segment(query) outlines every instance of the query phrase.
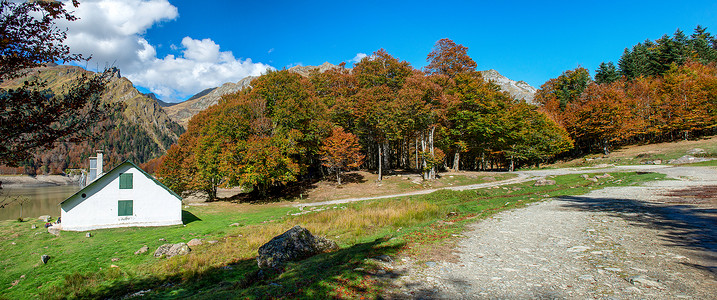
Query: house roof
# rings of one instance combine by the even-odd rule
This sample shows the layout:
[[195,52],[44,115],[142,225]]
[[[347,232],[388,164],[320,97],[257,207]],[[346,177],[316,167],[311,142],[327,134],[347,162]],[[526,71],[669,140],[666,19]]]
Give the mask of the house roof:
[[126,160],[115,167],[94,180],[89,184],[74,194],[59,203],[61,205],[68,200],[72,198],[86,190],[90,187],[98,183],[100,179],[116,171],[117,169],[126,164],[129,164],[138,170],[147,177],[153,180],[158,185],[166,190],[171,194],[181,201],[182,199],[180,196],[160,182],[153,176],[149,174],[135,164],[129,160]]

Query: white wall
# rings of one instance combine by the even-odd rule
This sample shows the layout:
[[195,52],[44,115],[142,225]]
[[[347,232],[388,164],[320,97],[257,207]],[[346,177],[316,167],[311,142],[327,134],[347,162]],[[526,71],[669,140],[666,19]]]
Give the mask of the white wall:
[[[63,230],[80,231],[104,228],[139,226],[158,226],[182,224],[181,200],[176,197],[128,163],[124,163],[78,194],[67,200],[61,206],[61,224]],[[118,216],[118,200],[133,200],[133,216]],[[119,173],[133,173],[133,189],[119,189]],[[86,198],[82,198],[82,193],[86,194]]]

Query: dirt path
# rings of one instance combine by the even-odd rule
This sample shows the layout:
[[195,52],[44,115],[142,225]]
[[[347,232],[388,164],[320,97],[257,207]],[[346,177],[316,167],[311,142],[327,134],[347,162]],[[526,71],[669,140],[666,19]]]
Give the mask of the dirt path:
[[[360,201],[380,199],[399,197],[428,194],[442,189],[457,190],[468,190],[518,183],[537,179],[535,176],[528,174],[516,172],[517,177],[500,181],[477,184],[442,188],[436,189],[428,189],[412,192],[379,196],[356,198],[351,198],[319,202],[294,204],[295,207],[305,207],[340,204]],[[542,174],[537,176],[543,176]]]
[[[639,166],[628,167],[664,173],[677,180],[650,182],[643,186],[606,188],[581,196],[559,198],[503,213],[471,226],[457,247],[458,259],[453,262],[421,262],[408,260],[387,266],[397,276],[389,281],[388,298],[443,298],[447,299],[522,298],[552,299],[556,298],[677,299],[717,299],[717,170],[709,168]],[[521,172],[529,178],[585,171],[564,169]]]

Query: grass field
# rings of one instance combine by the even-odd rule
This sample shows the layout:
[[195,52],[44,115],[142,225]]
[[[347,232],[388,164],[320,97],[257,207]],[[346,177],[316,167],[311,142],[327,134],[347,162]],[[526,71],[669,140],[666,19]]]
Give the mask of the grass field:
[[[658,174],[613,173],[613,177],[594,183],[576,175],[558,176],[554,186],[534,187],[531,182],[497,188],[457,192],[443,190],[426,195],[370,201],[316,208],[298,216],[299,209],[279,203],[258,205],[217,202],[202,206],[184,206],[184,226],[95,230],[89,239],[83,233],[63,232],[58,238],[46,232],[39,221],[0,221],[0,269],[0,298],[13,299],[56,298],[121,298],[135,293],[150,298],[342,298],[377,298],[381,293],[381,285],[374,275],[380,266],[369,259],[381,255],[410,256],[420,260],[431,260],[443,257],[467,224],[504,210],[522,206],[551,197],[581,194],[597,188],[619,185],[631,185],[664,177]],[[337,241],[341,249],[287,265],[283,273],[259,272],[255,258],[259,246],[295,225],[302,225],[314,233]],[[206,243],[192,248],[190,255],[158,259],[151,255],[160,244],[186,242],[194,238],[202,238]],[[133,253],[145,244],[151,249],[148,253],[137,255]],[[39,262],[42,254],[51,255],[50,261],[46,265]],[[38,225],[39,229],[30,229],[32,223]]]

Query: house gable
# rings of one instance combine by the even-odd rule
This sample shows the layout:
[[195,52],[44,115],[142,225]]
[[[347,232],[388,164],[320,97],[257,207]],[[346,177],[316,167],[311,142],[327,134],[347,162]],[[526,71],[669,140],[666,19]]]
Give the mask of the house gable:
[[138,226],[154,226],[177,225],[182,223],[181,198],[176,194],[140,168],[127,160],[106,173],[61,203],[62,223],[63,230],[82,231],[103,228]]

